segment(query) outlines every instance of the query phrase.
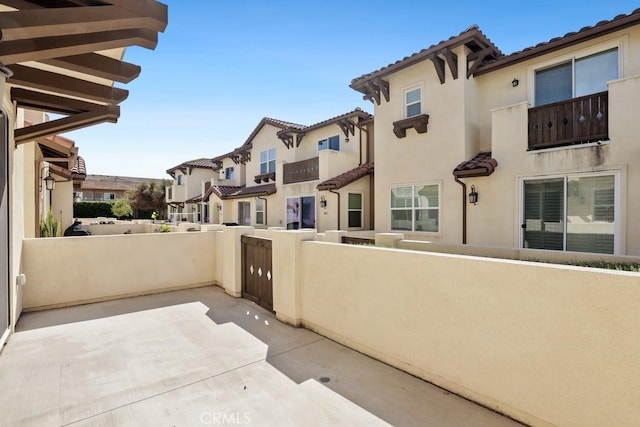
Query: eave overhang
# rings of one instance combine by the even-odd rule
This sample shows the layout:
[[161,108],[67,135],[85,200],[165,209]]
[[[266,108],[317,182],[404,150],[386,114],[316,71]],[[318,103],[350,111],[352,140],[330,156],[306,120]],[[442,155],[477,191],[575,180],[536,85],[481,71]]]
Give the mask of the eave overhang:
[[12,74],[6,81],[12,88],[12,98],[19,107],[65,115],[69,117],[15,130],[16,144],[104,122],[116,122],[120,114],[118,105],[128,97],[128,90],[113,87],[113,82],[128,83],[140,75],[140,67],[120,60],[125,48],[135,45],[154,50],[158,41],[158,33],[165,30],[168,20],[168,10],[165,4],[152,0],[0,0],[0,4],[17,9],[0,13],[0,27],[3,31],[0,46],[0,60]]

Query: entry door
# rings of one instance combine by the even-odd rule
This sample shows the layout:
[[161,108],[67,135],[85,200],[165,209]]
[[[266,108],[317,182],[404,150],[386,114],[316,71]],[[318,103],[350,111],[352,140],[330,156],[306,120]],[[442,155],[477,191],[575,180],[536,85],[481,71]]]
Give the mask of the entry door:
[[8,151],[7,118],[4,113],[0,113],[0,348],[8,336],[9,324],[10,321],[9,316],[9,216],[8,193]]
[[536,249],[559,250],[564,250],[564,178],[558,179],[524,181],[524,220],[522,226],[524,235],[523,242],[523,247]]

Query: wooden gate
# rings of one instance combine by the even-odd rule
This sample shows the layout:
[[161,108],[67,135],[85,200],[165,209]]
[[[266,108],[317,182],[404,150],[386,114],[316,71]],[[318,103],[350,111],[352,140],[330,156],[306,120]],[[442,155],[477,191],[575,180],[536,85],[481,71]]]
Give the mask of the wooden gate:
[[266,239],[243,235],[241,238],[242,246],[242,296],[250,300],[271,311],[273,311],[272,241],[270,239]]

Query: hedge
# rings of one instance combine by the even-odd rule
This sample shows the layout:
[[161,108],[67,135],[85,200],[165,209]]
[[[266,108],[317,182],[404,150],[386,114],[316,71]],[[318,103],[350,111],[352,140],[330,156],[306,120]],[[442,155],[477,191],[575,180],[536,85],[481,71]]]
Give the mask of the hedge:
[[113,214],[111,210],[112,202],[96,201],[84,201],[82,202],[74,202],[73,207],[73,214],[74,218],[86,218],[109,217],[113,217]]

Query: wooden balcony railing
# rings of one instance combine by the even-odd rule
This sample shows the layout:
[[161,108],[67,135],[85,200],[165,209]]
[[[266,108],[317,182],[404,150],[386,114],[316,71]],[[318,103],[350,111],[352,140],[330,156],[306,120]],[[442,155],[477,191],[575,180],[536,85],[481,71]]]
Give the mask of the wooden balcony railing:
[[292,163],[287,163],[283,165],[283,183],[286,184],[309,181],[315,180],[319,179],[319,157],[315,157],[309,159]]
[[594,94],[529,109],[528,116],[528,149],[531,150],[604,140],[608,139],[608,91]]

